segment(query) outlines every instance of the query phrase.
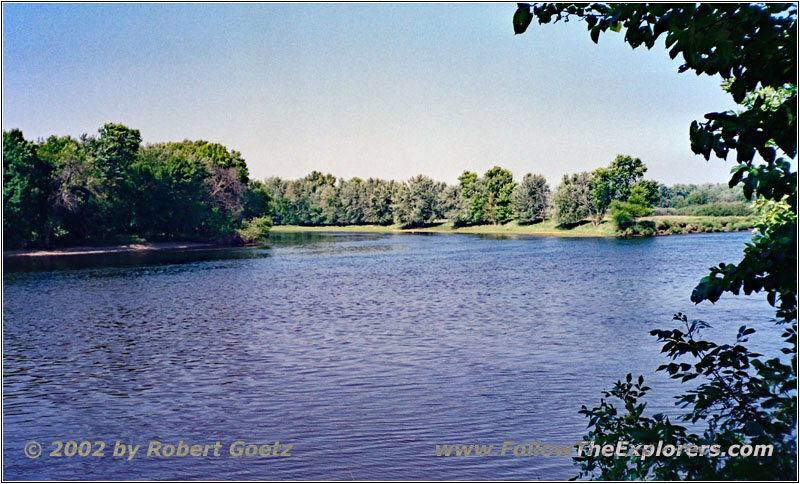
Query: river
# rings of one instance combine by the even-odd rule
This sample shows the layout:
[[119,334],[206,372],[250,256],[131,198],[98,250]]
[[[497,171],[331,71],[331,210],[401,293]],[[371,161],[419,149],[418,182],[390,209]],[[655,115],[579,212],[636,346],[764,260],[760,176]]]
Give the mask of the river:
[[[559,445],[580,441],[587,425],[579,406],[597,404],[602,390],[627,373],[643,374],[653,388],[647,411],[676,412],[671,398],[678,385],[653,370],[666,361],[649,330],[673,327],[672,315],[679,311],[713,324],[707,335],[731,341],[742,323],[757,328],[751,347],[777,355],[773,312],[763,298],[726,295],[715,305],[690,303],[690,291],[711,265],[738,261],[750,233],[720,233],[638,239],[334,233],[328,234],[275,234],[267,247],[5,260],[3,304],[4,480],[204,479],[209,480],[461,480],[566,479],[578,473],[568,457],[436,457],[436,444],[492,444],[498,450],[505,441]],[[209,446],[220,442],[220,456],[147,457],[148,442]],[[90,441],[93,454],[104,441],[103,456],[51,456],[55,441]],[[291,456],[230,456],[230,444],[236,441],[279,448]],[[116,443],[142,446],[132,459],[112,455]],[[44,450],[37,459],[27,458],[22,448],[35,439]]]

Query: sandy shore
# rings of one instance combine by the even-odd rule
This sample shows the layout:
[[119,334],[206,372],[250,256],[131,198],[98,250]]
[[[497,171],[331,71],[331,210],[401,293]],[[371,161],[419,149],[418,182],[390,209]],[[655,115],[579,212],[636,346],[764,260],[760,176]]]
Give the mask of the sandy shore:
[[81,246],[59,249],[40,249],[3,251],[3,257],[31,257],[54,256],[99,254],[142,251],[169,250],[183,249],[204,248],[214,247],[213,244],[206,243],[184,242],[154,242],[150,243],[141,243],[124,245],[108,246]]

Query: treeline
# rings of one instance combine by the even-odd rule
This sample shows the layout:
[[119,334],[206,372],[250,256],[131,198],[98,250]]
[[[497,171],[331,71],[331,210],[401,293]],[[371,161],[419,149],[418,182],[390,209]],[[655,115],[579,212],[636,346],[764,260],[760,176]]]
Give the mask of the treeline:
[[3,159],[4,240],[8,247],[82,243],[88,241],[116,242],[125,238],[207,240],[221,242],[250,241],[265,237],[271,224],[316,225],[397,225],[408,228],[449,220],[456,226],[509,223],[534,224],[549,218],[565,226],[589,222],[599,226],[607,215],[621,232],[636,224],[636,219],[655,212],[700,215],[742,215],[750,212],[740,192],[721,185],[676,185],[668,187],[643,177],[647,169],[641,159],[619,155],[607,166],[592,171],[564,176],[553,193],[543,175],[529,173],[516,183],[510,171],[496,166],[481,174],[464,170],[456,185],[449,185],[420,174],[405,181],[352,178],[348,180],[315,171],[303,178],[289,181],[274,176],[263,181],[250,180],[247,166],[240,153],[209,141],[187,141],[142,145],[139,131],[117,124],[106,124],[96,136],[56,137],[30,142],[17,130],[3,133]]
[[155,240],[183,239],[227,242],[260,237],[259,229],[268,230],[270,201],[260,184],[249,180],[247,166],[240,154],[221,145],[204,141],[188,141],[141,146],[140,131],[118,124],[106,124],[96,136],[83,136],[79,138],[52,136],[45,140],[29,142],[18,129],[3,133],[3,223],[4,243],[9,247],[45,246],[96,241],[115,242],[133,237]]
[[365,224],[388,225],[396,224],[405,227],[419,227],[440,220],[451,220],[457,225],[496,223],[502,224],[515,219],[523,223],[531,223],[546,218],[550,191],[543,176],[527,174],[518,185],[508,170],[494,167],[480,178],[477,173],[465,171],[459,178],[460,185],[448,185],[423,175],[418,175],[402,182],[390,180],[352,178],[348,180],[316,172],[297,180],[286,180],[276,177],[269,178],[263,183],[272,200],[272,219],[275,224],[320,225],[352,225]]
[[512,173],[502,167],[493,167],[481,176],[474,172],[466,171],[458,178],[459,184],[451,186],[422,175],[400,182],[389,180],[352,178],[348,180],[315,171],[301,179],[287,180],[272,176],[264,182],[272,202],[272,221],[276,224],[307,225],[349,225],[368,224],[416,227],[447,219],[457,226],[485,224],[503,224],[515,220],[520,224],[531,224],[551,218],[564,225],[578,224],[590,219],[597,226],[609,212],[617,228],[624,229],[634,223],[637,218],[659,211],[691,210],[717,203],[719,212],[707,215],[746,215],[751,211],[739,192],[724,185],[675,185],[670,187],[643,178],[647,168],[640,159],[619,155],[607,166],[588,172],[564,176],[553,193],[542,175],[526,174],[519,183],[514,181]]
[[637,158],[618,156],[608,167],[564,177],[553,194],[543,175],[527,173],[518,184],[509,170],[495,166],[481,176],[467,170],[458,177],[459,185],[448,185],[419,174],[405,182],[354,178],[347,180],[316,172],[298,180],[285,180],[275,177],[267,179],[265,184],[273,203],[272,221],[277,224],[312,225],[395,224],[405,227],[418,227],[440,220],[449,220],[456,226],[487,224],[504,224],[514,220],[521,224],[530,224],[552,218],[565,225],[578,223],[588,218],[598,225],[612,205],[616,211],[634,212],[633,218],[649,212],[654,203],[659,200],[661,188],[657,182],[641,180],[647,167]]

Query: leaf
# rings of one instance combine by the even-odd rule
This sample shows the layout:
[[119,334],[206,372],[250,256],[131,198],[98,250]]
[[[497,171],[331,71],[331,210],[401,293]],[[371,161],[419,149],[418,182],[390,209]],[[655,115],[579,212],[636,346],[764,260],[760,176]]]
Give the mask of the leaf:
[[590,32],[590,36],[593,42],[597,44],[599,39],[600,30],[599,26],[596,26],[592,28]]
[[529,4],[521,3],[517,3],[518,7],[513,17],[513,24],[515,35],[521,34],[525,32],[533,19],[533,15],[531,12]]
[[622,26],[620,22],[615,22],[611,24],[610,29],[611,31],[616,32],[620,32],[621,30],[621,26]]

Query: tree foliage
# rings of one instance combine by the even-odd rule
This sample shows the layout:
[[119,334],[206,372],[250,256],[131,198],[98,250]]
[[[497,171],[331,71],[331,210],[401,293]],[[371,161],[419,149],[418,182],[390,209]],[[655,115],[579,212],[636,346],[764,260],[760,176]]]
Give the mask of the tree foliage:
[[512,196],[516,184],[513,180],[511,172],[498,166],[495,166],[487,171],[483,178],[485,178],[487,202],[487,217],[492,223],[499,224],[504,224],[508,222],[512,219]]
[[26,141],[19,129],[3,133],[4,169],[4,238],[12,246],[66,244],[90,241],[113,241],[123,237],[141,237],[153,240],[181,238],[209,240],[234,240],[243,218],[257,218],[271,213],[271,202],[266,185],[248,180],[246,164],[240,154],[221,145],[202,141],[188,141],[141,146],[140,132],[120,124],[109,123],[100,128],[97,136],[83,136],[78,139],[52,136],[36,144]]
[[25,140],[20,130],[13,130],[3,133],[3,229],[5,241],[13,245],[23,245],[35,241],[43,235],[44,226],[47,210],[47,201],[50,194],[50,178],[51,166],[36,155],[36,146]]
[[546,218],[549,201],[550,189],[543,175],[534,175],[527,173],[513,192],[513,214],[519,224],[531,224],[535,222],[544,220]]
[[640,182],[647,168],[640,159],[625,155],[617,155],[608,167],[598,168],[592,174],[590,182],[590,209],[593,224],[596,226],[600,224],[606,212],[614,201],[627,202],[634,185]]
[[591,194],[591,175],[585,171],[579,174],[564,175],[553,196],[554,212],[555,219],[561,224],[571,224],[580,222],[592,213]]

